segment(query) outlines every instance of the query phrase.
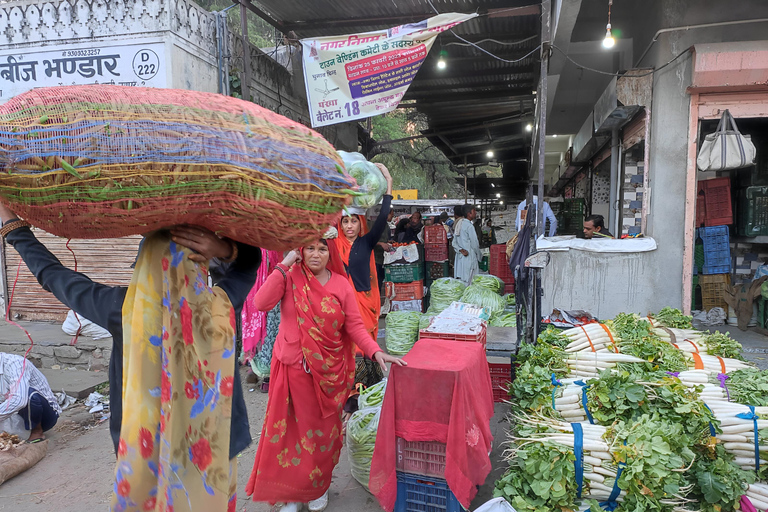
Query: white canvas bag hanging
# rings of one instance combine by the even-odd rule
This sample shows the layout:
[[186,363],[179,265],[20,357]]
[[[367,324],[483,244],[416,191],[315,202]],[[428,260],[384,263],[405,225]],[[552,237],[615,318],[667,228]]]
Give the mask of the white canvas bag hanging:
[[725,110],[718,125],[717,131],[707,135],[702,143],[697,159],[697,165],[700,171],[721,171],[737,169],[750,166],[754,164],[756,153],[755,147],[751,140],[749,135],[743,135],[739,132],[734,119],[728,110]]

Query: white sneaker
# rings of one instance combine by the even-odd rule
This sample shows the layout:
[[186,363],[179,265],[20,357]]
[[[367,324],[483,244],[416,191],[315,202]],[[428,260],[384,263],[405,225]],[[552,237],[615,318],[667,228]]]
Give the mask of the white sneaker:
[[279,512],[300,512],[302,507],[302,503],[288,503],[279,508]]
[[329,502],[329,492],[327,491],[323,496],[316,500],[311,501],[309,504],[309,512],[320,512],[324,511],[327,507]]

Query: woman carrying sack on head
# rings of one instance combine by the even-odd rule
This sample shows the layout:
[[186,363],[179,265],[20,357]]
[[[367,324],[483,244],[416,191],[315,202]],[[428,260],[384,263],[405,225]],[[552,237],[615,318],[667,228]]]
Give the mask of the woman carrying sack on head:
[[[377,342],[379,317],[381,312],[381,300],[373,251],[388,226],[388,216],[391,208],[392,192],[392,179],[386,167],[381,164],[375,164],[381,171],[387,183],[387,191],[383,198],[380,212],[369,232],[363,215],[345,213],[339,225],[339,237],[328,240],[328,247],[331,253],[330,268],[336,273],[347,277],[354,289],[356,301],[366,329],[372,341]],[[384,378],[380,368],[358,350],[357,355],[355,382],[366,388],[379,382]],[[344,409],[348,415],[356,410],[356,402],[352,399]]]
[[355,344],[384,369],[387,363],[405,364],[402,360],[388,355],[371,339],[360,315],[354,293],[346,277],[328,269],[330,255],[326,240],[319,240],[295,252],[291,252],[272,273],[255,297],[255,302],[261,310],[270,310],[279,302],[281,306],[280,330],[274,348],[268,405],[253,470],[245,492],[256,501],[282,504],[281,512],[298,512],[303,504],[308,503],[310,512],[325,510],[333,470],[338,461],[343,442],[341,417],[344,405],[353,388],[355,367]]
[[[17,251],[43,287],[78,314],[109,330],[114,340],[110,368],[110,428],[117,456],[111,511],[235,511],[236,456],[251,443],[251,437],[235,357],[235,315],[254,282],[260,259],[259,249],[224,240],[204,228],[184,226],[149,234],[144,240],[129,288],[96,284],[86,276],[65,268],[9,209],[0,204],[0,217],[4,225],[0,232]],[[215,288],[208,287],[207,261],[215,257],[233,262],[226,275]]]

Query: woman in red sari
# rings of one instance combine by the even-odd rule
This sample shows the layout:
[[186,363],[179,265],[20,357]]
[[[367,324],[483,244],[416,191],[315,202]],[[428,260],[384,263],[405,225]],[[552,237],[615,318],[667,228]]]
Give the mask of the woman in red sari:
[[355,344],[385,369],[387,363],[405,364],[402,360],[385,354],[368,334],[359,312],[353,290],[346,277],[327,269],[330,256],[326,241],[322,240],[304,247],[299,253],[291,252],[271,274],[254,299],[257,308],[269,310],[281,302],[281,323],[273,354],[269,399],[255,464],[245,492],[256,501],[284,504],[280,510],[284,512],[298,512],[304,503],[309,503],[310,512],[323,511],[328,503],[328,493],[333,469],[338,462],[343,442],[341,418],[343,407],[353,388],[355,367]]

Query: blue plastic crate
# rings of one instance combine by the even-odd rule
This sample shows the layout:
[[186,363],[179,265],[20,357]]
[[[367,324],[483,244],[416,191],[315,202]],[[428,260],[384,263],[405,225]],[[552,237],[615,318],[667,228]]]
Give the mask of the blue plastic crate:
[[728,226],[715,226],[699,228],[699,237],[703,240],[704,258],[704,263],[702,269],[702,274],[723,274],[731,272],[731,261],[729,231]]
[[397,471],[397,497],[394,512],[461,512],[465,510],[449,488],[445,480],[403,473]]

